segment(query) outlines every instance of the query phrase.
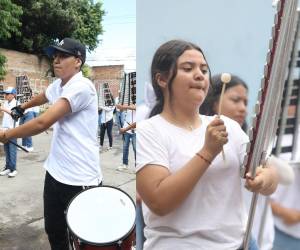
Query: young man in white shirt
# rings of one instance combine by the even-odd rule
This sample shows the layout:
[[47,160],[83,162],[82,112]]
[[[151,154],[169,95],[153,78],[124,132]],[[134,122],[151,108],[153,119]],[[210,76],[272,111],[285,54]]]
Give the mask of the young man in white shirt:
[[84,45],[73,39],[69,38],[65,38],[57,45],[48,47],[46,51],[49,57],[53,57],[53,66],[55,75],[59,78],[47,87],[46,91],[36,96],[28,102],[16,107],[13,111],[13,116],[21,116],[26,109],[44,104],[50,102],[52,105],[48,110],[36,118],[17,128],[4,131],[0,131],[0,141],[5,143],[8,139],[15,138],[20,138],[35,135],[47,130],[50,126],[54,125],[53,137],[50,152],[48,157],[44,164],[46,170],[46,174],[44,188],[44,206],[45,228],[52,249],[69,249],[69,242],[67,230],[67,225],[65,217],[65,211],[71,199],[75,196],[87,186],[97,186],[101,184],[102,180],[102,176],[100,165],[97,136],[98,116],[98,100],[96,90],[92,82],[82,75],[81,68],[85,61],[86,55],[86,50]]
[[[8,87],[3,93],[4,93],[5,101],[3,107],[0,107],[0,111],[3,111],[2,128],[5,130],[14,128],[16,126],[16,122],[12,119],[11,115],[11,109],[15,107],[16,105],[16,98],[15,100],[16,93],[16,89],[12,87]],[[0,176],[3,176],[8,175],[8,177],[15,177],[17,174],[16,166],[17,156],[17,148],[15,144],[11,143],[5,143],[4,145],[4,149],[6,160],[5,166],[3,170],[3,171],[0,172]],[[11,138],[10,141],[17,143],[17,139],[15,138]]]

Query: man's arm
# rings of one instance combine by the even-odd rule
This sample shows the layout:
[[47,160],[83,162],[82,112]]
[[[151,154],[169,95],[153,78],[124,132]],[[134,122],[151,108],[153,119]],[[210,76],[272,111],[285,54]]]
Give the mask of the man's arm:
[[0,111],[5,112],[10,115],[11,114],[11,110],[1,107],[0,106]]
[[131,124],[125,128],[120,128],[120,133],[122,134],[128,131],[129,130],[137,128],[136,127],[136,122],[135,122]]
[[127,110],[129,109],[130,110],[136,110],[136,105],[133,104],[129,105],[122,105],[118,104],[117,103],[116,108],[122,110],[120,111]]
[[[8,139],[15,138],[21,138],[35,135],[40,133],[46,130],[57,121],[62,118],[67,114],[71,112],[71,108],[68,100],[64,98],[61,98],[53,104],[48,110],[41,115],[36,118],[31,120],[20,126],[16,128],[4,131],[0,131],[0,141],[5,143]],[[32,107],[26,105],[23,107]],[[29,103],[32,101],[28,102]]]
[[21,108],[23,109],[27,109],[33,107],[42,105],[48,102],[48,99],[46,97],[45,92],[43,92],[38,95],[34,96],[31,100],[25,103],[21,104]]

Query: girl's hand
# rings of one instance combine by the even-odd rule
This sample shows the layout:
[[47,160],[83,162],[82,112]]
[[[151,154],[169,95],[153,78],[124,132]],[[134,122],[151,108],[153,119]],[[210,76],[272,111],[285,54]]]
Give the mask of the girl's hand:
[[265,195],[269,195],[273,193],[276,189],[278,184],[278,174],[275,168],[271,166],[266,168],[258,167],[256,170],[256,175],[253,180],[250,173],[246,173],[246,182],[245,187],[250,191],[259,193]]
[[202,152],[205,151],[206,153],[206,157],[208,157],[210,161],[211,160],[222,151],[223,145],[227,143],[228,141],[228,133],[226,132],[226,128],[224,124],[224,121],[217,117],[208,125],[208,126],[206,130],[204,146],[203,147]]

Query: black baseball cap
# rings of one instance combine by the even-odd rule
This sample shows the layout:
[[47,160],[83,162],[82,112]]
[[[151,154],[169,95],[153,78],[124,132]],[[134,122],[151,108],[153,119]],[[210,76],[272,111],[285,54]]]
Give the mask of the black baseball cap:
[[70,38],[64,38],[64,39],[60,41],[57,45],[51,45],[45,49],[46,53],[49,57],[52,57],[56,50],[64,53],[72,55],[81,59],[82,63],[82,66],[85,62],[86,58],[86,49],[85,45],[74,39]]

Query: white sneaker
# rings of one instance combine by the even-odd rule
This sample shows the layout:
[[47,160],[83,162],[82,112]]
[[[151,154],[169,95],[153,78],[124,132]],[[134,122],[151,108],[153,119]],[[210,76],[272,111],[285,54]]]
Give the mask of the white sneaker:
[[108,151],[109,151],[113,148],[111,147],[109,147],[105,150]]
[[124,164],[120,165],[117,169],[119,171],[128,170],[128,165]]
[[7,177],[15,177],[17,175],[17,171],[15,170],[7,175],[9,176]]
[[11,174],[11,170],[10,169],[6,169],[0,172],[0,176],[4,176],[9,174],[10,172]]
[[31,152],[35,149],[32,147],[25,147],[23,148],[27,149],[28,152]]

